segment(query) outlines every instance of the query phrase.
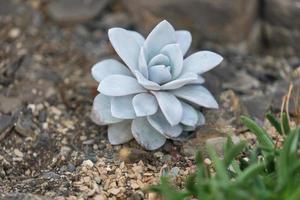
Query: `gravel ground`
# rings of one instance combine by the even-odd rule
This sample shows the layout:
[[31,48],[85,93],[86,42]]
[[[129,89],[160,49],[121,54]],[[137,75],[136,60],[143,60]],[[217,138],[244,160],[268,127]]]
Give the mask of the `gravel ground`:
[[[206,75],[207,85],[218,98],[221,106],[220,111],[206,111],[208,124],[193,134],[188,141],[167,142],[165,146],[154,152],[144,151],[133,141],[125,145],[112,146],[107,142],[106,127],[99,127],[92,123],[89,117],[93,98],[97,93],[97,83],[91,79],[90,70],[93,63],[105,57],[116,57],[108,41],[106,33],[108,27],[120,24],[127,28],[135,28],[127,14],[118,3],[106,7],[99,16],[87,16],[83,14],[86,18],[77,18],[70,24],[54,22],[47,14],[46,1],[29,0],[23,1],[13,0],[9,2],[1,0],[0,5],[0,162],[0,199],[98,199],[158,199],[154,194],[148,194],[144,189],[150,184],[157,183],[163,173],[170,173],[177,186],[181,187],[187,174],[195,169],[193,155],[196,149],[202,147],[204,143],[213,143],[222,155],[220,146],[228,133],[234,134],[237,140],[245,139],[255,143],[255,137],[246,131],[239,122],[239,115],[244,114],[250,115],[263,125],[263,115],[268,109],[278,113],[281,107],[282,97],[287,94],[289,83],[294,83],[294,89],[291,96],[290,111],[292,119],[299,123],[299,112],[300,72],[300,58],[296,56],[284,57],[268,55],[248,55],[233,48],[207,44],[195,46],[216,50],[224,56],[225,60],[221,66]],[[94,18],[86,21],[88,17]]]

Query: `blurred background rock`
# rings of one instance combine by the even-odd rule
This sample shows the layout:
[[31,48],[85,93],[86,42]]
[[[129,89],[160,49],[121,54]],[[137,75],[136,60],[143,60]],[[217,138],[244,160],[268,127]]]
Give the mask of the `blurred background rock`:
[[47,8],[47,14],[53,19],[60,22],[81,22],[88,21],[108,11],[106,8],[110,6],[117,10],[110,10],[113,14],[102,18],[97,24],[116,26],[127,26],[131,24],[140,31],[146,34],[162,19],[166,19],[179,28],[184,28],[190,30],[193,34],[193,38],[197,45],[202,45],[209,42],[220,44],[234,45],[242,50],[249,50],[252,52],[259,52],[262,50],[275,50],[279,47],[284,49],[286,54],[293,53],[293,51],[300,52],[300,48],[298,44],[300,43],[300,0],[197,0],[125,0],[120,1],[116,0],[55,0],[50,2]]

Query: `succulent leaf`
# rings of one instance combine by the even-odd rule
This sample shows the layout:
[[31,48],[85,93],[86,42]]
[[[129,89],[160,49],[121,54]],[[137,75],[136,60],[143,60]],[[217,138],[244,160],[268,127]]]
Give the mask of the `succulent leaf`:
[[132,102],[134,95],[128,95],[126,96],[116,97],[112,97],[111,102],[111,112],[114,117],[122,119],[133,119],[136,117],[135,110],[134,110]]
[[113,59],[106,59],[95,64],[92,68],[92,75],[95,80],[99,82],[103,80],[105,78],[110,75],[118,74],[121,75],[132,76],[132,74],[128,69],[128,68],[118,61]]
[[139,93],[143,92],[147,92],[146,91],[140,84],[139,85],[136,79],[128,76],[120,75],[112,75],[107,77],[99,84],[98,91],[103,94],[109,96],[122,96]]
[[168,57],[165,55],[163,54],[159,54],[157,55],[150,60],[149,65],[150,66],[152,66],[162,64],[166,66],[170,65],[170,61]]
[[124,120],[124,121],[110,125],[108,128],[108,139],[111,144],[116,145],[125,143],[133,139],[133,136],[131,132],[131,120]]
[[[218,104],[209,91],[199,84],[204,83],[204,78],[199,75],[211,69],[222,61],[222,57],[215,53],[207,51],[201,51],[193,54],[184,60],[184,56],[191,44],[192,38],[190,32],[184,30],[176,31],[170,23],[165,20],[157,25],[150,33],[146,39],[137,32],[118,28],[111,28],[108,32],[108,36],[111,43],[116,52],[124,62],[125,65],[114,59],[107,59],[97,63],[92,68],[92,75],[95,80],[99,82],[98,90],[101,94],[96,97],[94,101],[91,117],[96,124],[102,125],[109,124],[108,136],[109,140],[112,144],[120,144],[130,140],[133,136],[140,145],[147,149],[153,150],[162,146],[165,142],[167,138],[174,140],[180,140],[188,134],[188,131],[192,131],[205,123],[205,119],[202,113],[198,111],[199,107],[214,108],[218,108]],[[128,128],[130,123],[131,129]]]
[[132,34],[132,32],[130,32],[124,29],[120,28],[111,28],[113,29],[109,29],[108,33],[109,39],[113,47],[116,51],[122,60],[124,61],[131,71],[138,69],[138,60],[140,49],[141,46],[137,40],[136,35]]
[[178,137],[182,132],[182,127],[179,125],[171,126],[164,116],[162,112],[160,111],[154,115],[148,116],[148,121],[155,129],[166,137],[169,138],[174,137]]
[[111,98],[102,94],[98,94],[95,98],[93,104],[93,106],[91,114],[91,118],[95,124],[102,125],[108,124],[115,123],[122,121],[122,119],[119,119],[112,116],[111,109]]
[[148,150],[154,150],[159,148],[165,143],[166,139],[166,138],[153,128],[149,123],[146,118],[136,118],[132,121],[132,125],[131,127],[133,136],[139,144]]
[[160,87],[164,90],[172,90],[180,88],[185,85],[189,83],[193,83],[198,80],[198,78],[197,74],[191,73],[186,73],[182,75],[176,79],[161,86],[163,87]]
[[175,34],[176,40],[180,47],[182,53],[184,56],[190,47],[192,42],[192,37],[190,32],[185,30],[179,30],[175,32]]
[[140,93],[142,94],[137,94],[133,99],[132,101],[135,112],[138,117],[147,116],[148,116],[152,115],[156,113],[158,109],[158,104],[156,99],[152,94],[146,93]]
[[218,108],[218,105],[216,101],[212,95],[207,89],[200,85],[187,85],[189,86],[184,86],[171,92],[178,97],[186,100],[201,106],[208,108]]
[[223,59],[221,56],[215,53],[208,51],[200,51],[198,52],[193,54],[186,58],[183,63],[183,72],[193,72],[199,74],[205,73],[221,63]]
[[159,53],[160,50],[165,46],[169,44],[175,43],[176,41],[175,35],[175,31],[173,27],[170,23],[165,20],[161,22],[150,32],[144,43],[144,46],[147,53],[147,56],[148,60],[152,58]]
[[174,78],[178,77],[181,74],[182,70],[183,60],[183,56],[180,48],[178,44],[168,44],[170,45],[166,45],[163,49],[162,47],[161,53],[167,55],[170,61],[171,71],[173,79]]
[[198,114],[196,110],[191,106],[186,103],[182,102],[181,102],[183,110],[183,114],[182,116],[181,123],[187,126],[196,126],[198,122]]
[[177,125],[180,121],[181,120],[183,111],[182,110],[182,106],[180,102],[175,96],[170,93],[164,92],[153,92],[153,93],[156,97],[160,108],[162,112],[166,118],[169,123],[174,126],[175,125]]

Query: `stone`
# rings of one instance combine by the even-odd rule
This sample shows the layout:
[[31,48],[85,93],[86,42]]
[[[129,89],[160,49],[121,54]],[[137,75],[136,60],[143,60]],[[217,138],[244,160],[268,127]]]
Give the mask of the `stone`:
[[300,52],[300,48],[298,44],[300,43],[300,20],[299,22],[300,15],[300,11],[299,0],[265,0],[265,4],[264,8],[265,8],[264,14],[265,22],[265,26],[263,30],[265,31],[265,37],[267,40],[268,44],[271,48],[275,49],[279,47],[286,48],[290,48],[299,53]]
[[224,145],[226,144],[227,138],[225,137],[217,137],[215,138],[211,138],[207,140],[206,139],[205,145],[208,146],[212,146],[218,154],[219,155],[223,156],[224,154]]
[[84,160],[82,164],[82,166],[87,166],[91,168],[95,165],[94,164],[91,160]]
[[68,171],[70,172],[74,172],[76,169],[76,167],[71,163],[70,162],[67,166]]
[[243,103],[247,109],[249,114],[253,118],[259,119],[259,120],[263,121],[265,117],[265,115],[270,108],[271,107],[272,97],[268,95],[258,94],[259,95],[255,95],[247,96],[242,98]]
[[182,154],[186,156],[195,156],[196,152],[199,150],[204,152],[206,151],[205,146],[205,142],[210,139],[213,138],[226,137],[226,134],[219,131],[214,128],[213,128],[206,125],[201,127],[200,127],[196,133],[196,137],[191,139],[184,142],[182,146]]
[[134,163],[139,161],[142,160],[144,161],[147,160],[153,156],[150,155],[145,151],[139,149],[133,148],[129,148],[125,147],[120,150],[118,155],[119,159],[127,163]]
[[104,15],[100,23],[101,27],[105,28],[106,29],[113,27],[129,28],[130,24],[130,20],[131,21],[127,13],[123,12],[119,12],[117,13],[111,13]]
[[10,30],[8,34],[10,38],[14,39],[18,37],[19,37],[20,33],[21,33],[20,29],[16,28],[14,28]]
[[145,0],[123,0],[123,4],[129,11],[140,31],[147,33],[160,21],[165,18],[177,27],[190,30],[193,34],[193,40],[200,41],[208,40],[221,43],[239,43],[249,37],[252,25],[255,23],[257,16],[258,1],[236,0],[184,0],[186,1],[178,0],[151,0],[153,1]]
[[300,21],[298,20],[300,17],[300,1],[298,0],[265,0],[265,20],[271,24],[274,25],[283,26],[289,28],[289,29],[300,28]]
[[0,141],[6,136],[7,132],[13,128],[14,124],[15,121],[13,116],[5,115],[0,115]]
[[34,132],[37,127],[32,120],[33,116],[31,111],[27,109],[24,109],[19,113],[18,118],[15,126],[15,130],[21,135],[25,137],[30,137],[34,136]]
[[47,180],[54,179],[52,180],[59,179],[60,179],[60,175],[59,175],[54,172],[46,172],[42,174],[42,177],[45,179],[49,179]]
[[14,149],[14,154],[18,157],[24,157],[24,154],[18,149]]
[[22,105],[22,101],[18,98],[16,97],[12,97],[4,96],[0,94],[0,113],[4,113],[6,114],[13,113],[13,112],[18,110]]
[[55,21],[62,23],[68,23],[85,22],[90,20],[97,16],[108,4],[111,1],[109,0],[60,0],[56,0],[50,2],[47,7],[47,14]]
[[240,126],[241,125],[240,120],[240,116],[243,115],[248,115],[248,111],[242,100],[240,98],[233,90],[227,90],[223,92],[222,92],[219,97],[219,109],[214,109],[206,110],[205,112],[206,124],[210,126],[223,132],[226,132],[231,130],[231,128],[235,128]]
[[[227,137],[218,137],[214,138],[211,138],[207,140],[206,139],[205,145],[208,146],[212,146],[220,157],[223,157],[224,155],[224,145],[225,145],[227,141]],[[231,136],[231,138],[234,144],[236,144],[240,142],[240,138],[236,136],[232,135],[234,136]]]
[[50,200],[51,198],[44,196],[37,195],[28,193],[21,193],[13,192],[15,193],[0,194],[0,199],[11,200]]
[[[280,112],[281,110],[282,105],[284,96],[286,96],[288,93],[289,87],[291,83],[293,84],[293,88],[290,96],[289,103],[289,112],[290,114],[295,116],[299,115],[300,111],[300,78],[290,81],[284,80],[278,81],[273,85],[275,85],[272,94],[272,109],[276,111],[276,112]],[[285,110],[287,108],[284,108],[284,112]]]
[[223,84],[223,87],[226,89],[233,89],[234,91],[241,92],[247,92],[252,89],[258,88],[260,84],[258,80],[254,77],[250,75],[246,72],[244,71],[240,71],[242,72],[237,72],[236,77],[229,82]]

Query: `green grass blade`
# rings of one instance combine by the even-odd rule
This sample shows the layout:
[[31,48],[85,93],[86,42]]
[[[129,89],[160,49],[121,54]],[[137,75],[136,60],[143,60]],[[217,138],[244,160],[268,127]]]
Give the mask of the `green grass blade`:
[[274,149],[275,146],[272,140],[268,135],[265,130],[261,128],[258,124],[249,118],[244,116],[242,116],[241,119],[242,123],[252,132],[256,135],[257,139],[261,146],[267,149]]
[[290,131],[289,121],[286,113],[282,113],[281,120],[282,130],[285,135],[287,135],[291,132]]
[[220,178],[219,181],[223,180],[224,181],[229,181],[229,177],[227,171],[227,170],[223,163],[219,158],[215,150],[212,146],[208,145],[207,148],[208,153],[213,162],[218,177]]
[[224,160],[225,167],[228,167],[232,162],[235,158],[237,156],[242,152],[246,145],[244,142],[242,142],[240,143],[235,145],[234,143],[233,146],[228,148],[228,149],[225,153],[224,158],[223,162]]
[[252,179],[254,180],[257,175],[260,174],[261,171],[264,170],[265,166],[261,163],[255,163],[257,164],[253,164],[244,170],[243,173],[240,174],[236,179],[236,184],[241,184],[246,182],[247,180]]
[[269,113],[265,115],[267,116],[266,117],[271,124],[272,124],[279,134],[283,135],[282,128],[280,123],[273,114]]

